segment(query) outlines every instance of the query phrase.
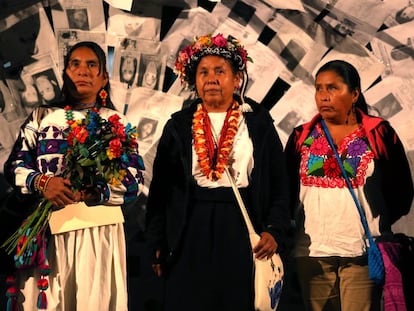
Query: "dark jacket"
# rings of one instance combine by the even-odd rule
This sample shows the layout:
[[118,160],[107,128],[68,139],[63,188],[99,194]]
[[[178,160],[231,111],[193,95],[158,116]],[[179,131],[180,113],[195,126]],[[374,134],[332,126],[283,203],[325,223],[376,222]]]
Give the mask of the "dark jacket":
[[[152,250],[161,249],[165,256],[173,257],[179,246],[191,206],[191,195],[196,183],[192,175],[192,121],[198,100],[188,107],[174,114],[165,126],[160,140],[153,166],[153,174],[147,204],[146,233],[148,242]],[[254,111],[244,113],[250,136],[252,140],[254,149],[254,164],[249,187],[251,191],[251,205],[247,207],[254,226],[258,233],[265,231],[271,233],[279,245],[279,250],[283,249],[285,242],[285,238],[289,228],[288,195],[288,188],[285,162],[282,145],[274,127],[273,122],[267,110],[258,104],[248,101]]]
[[[381,118],[368,115],[358,109],[357,114],[360,121],[366,132],[368,141],[374,154],[374,170],[373,175],[367,178],[364,188],[364,192],[371,209],[374,216],[380,215],[380,232],[386,232],[391,231],[391,225],[404,215],[408,214],[413,200],[413,183],[409,164],[402,144],[399,138],[389,122]],[[285,151],[287,160],[290,180],[291,198],[291,212],[292,218],[298,206],[299,200],[299,182],[300,148],[303,142],[308,136],[317,122],[320,122],[321,118],[319,113],[309,122],[301,125],[295,128],[288,140]]]

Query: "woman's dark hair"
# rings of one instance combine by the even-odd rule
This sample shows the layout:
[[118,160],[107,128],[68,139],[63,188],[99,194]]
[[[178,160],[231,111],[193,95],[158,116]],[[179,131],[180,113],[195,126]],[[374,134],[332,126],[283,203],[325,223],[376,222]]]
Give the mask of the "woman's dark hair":
[[[76,87],[69,77],[67,76],[66,71],[69,63],[70,57],[73,52],[79,48],[84,47],[88,48],[93,51],[96,55],[98,59],[99,65],[99,70],[98,75],[103,74],[106,70],[107,63],[106,59],[106,55],[102,48],[96,43],[91,41],[83,41],[77,43],[70,49],[65,58],[64,63],[63,76],[62,99],[61,103],[62,107],[76,103],[76,100],[74,95],[76,92]],[[108,94],[106,101],[105,107],[116,110],[111,100],[110,95],[110,84],[108,79],[107,83],[104,87]],[[100,107],[102,106],[102,100],[100,97],[98,92],[96,99],[97,106]]]
[[5,102],[4,97],[1,91],[0,93],[0,113],[4,111],[5,107]]
[[354,106],[360,109],[365,113],[368,114],[368,106],[364,97],[361,90],[361,80],[358,72],[354,66],[347,62],[342,60],[334,60],[328,62],[319,68],[316,74],[316,78],[321,72],[331,71],[335,72],[339,76],[341,77],[343,81],[348,87],[350,92],[357,90],[359,91],[359,96]]

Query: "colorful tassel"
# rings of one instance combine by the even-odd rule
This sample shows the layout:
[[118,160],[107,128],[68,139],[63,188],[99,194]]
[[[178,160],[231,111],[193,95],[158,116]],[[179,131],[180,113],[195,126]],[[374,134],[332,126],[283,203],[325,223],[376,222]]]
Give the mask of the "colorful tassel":
[[37,308],[40,309],[44,310],[47,309],[47,300],[46,295],[44,291],[41,291],[38,296],[37,304]]
[[48,276],[50,272],[50,268],[48,264],[43,264],[39,266],[39,270],[41,277],[37,282],[37,286],[40,291],[38,296],[37,303],[37,308],[40,309],[47,309],[47,299],[46,295],[45,290],[47,290],[49,286],[47,277],[45,276]]
[[6,278],[6,283],[9,287],[6,292],[7,302],[6,307],[6,311],[18,311],[17,301],[17,297],[18,293],[16,285],[16,279],[14,276],[10,276]]

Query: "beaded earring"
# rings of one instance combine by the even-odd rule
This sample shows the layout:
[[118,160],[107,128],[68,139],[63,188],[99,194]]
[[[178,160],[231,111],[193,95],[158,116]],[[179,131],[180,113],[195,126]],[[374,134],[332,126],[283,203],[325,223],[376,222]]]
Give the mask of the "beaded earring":
[[345,123],[347,126],[349,122],[349,118],[352,112],[353,115],[354,113],[355,115],[355,112],[356,108],[355,110],[356,105],[357,104],[353,103],[351,109],[348,111],[347,116],[345,122]]
[[108,94],[106,90],[104,89],[103,89],[99,92],[99,96],[101,99],[101,104],[102,106],[106,106],[106,99],[108,96]]

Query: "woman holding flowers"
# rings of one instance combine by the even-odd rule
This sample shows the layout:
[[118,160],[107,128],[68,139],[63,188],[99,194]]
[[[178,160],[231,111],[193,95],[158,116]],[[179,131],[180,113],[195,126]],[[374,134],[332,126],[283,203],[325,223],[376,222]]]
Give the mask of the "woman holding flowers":
[[[259,258],[270,257],[273,253],[283,250],[289,224],[287,178],[282,146],[268,111],[261,106],[243,96],[247,80],[246,64],[249,59],[246,51],[237,39],[219,34],[198,37],[180,52],[176,61],[175,68],[181,80],[196,91],[198,99],[188,107],[174,114],[164,127],[153,166],[153,174],[147,205],[147,237],[153,256],[153,268],[157,276],[166,277],[165,310],[253,310],[252,253]],[[252,250],[244,220],[233,194],[230,181],[225,172],[226,165],[241,192],[255,228],[262,238]],[[241,85],[240,96],[235,94]]]
[[[106,55],[100,46],[92,42],[80,42],[71,49],[65,60],[63,79],[62,99],[57,106],[45,106],[35,109],[22,126],[16,143],[5,165],[4,171],[8,181],[23,193],[38,193],[43,200],[39,207],[47,216],[49,211],[64,208],[70,204],[84,200],[91,210],[93,205],[104,205],[100,212],[118,208],[121,204],[131,201],[137,196],[143,168],[136,141],[136,132],[126,121],[124,116],[115,111],[109,95],[109,79],[106,67]],[[111,224],[94,226],[51,235],[45,232],[42,241],[47,241],[47,252],[41,246],[33,265],[26,265],[26,261],[16,261],[20,266],[29,268],[20,271],[17,284],[22,293],[15,300],[23,305],[25,310],[43,309],[52,310],[127,310],[126,267],[125,241],[122,220]],[[25,238],[24,233],[17,247],[23,247]],[[48,256],[43,261],[42,255]]]

